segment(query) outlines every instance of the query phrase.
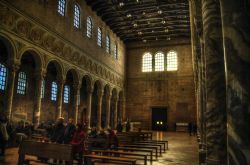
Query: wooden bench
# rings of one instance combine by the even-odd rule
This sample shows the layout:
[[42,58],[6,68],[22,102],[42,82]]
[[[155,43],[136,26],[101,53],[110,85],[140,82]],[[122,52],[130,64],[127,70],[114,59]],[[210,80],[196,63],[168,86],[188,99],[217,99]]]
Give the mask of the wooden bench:
[[113,162],[128,163],[126,164],[136,165],[136,159],[134,159],[119,157],[106,156],[94,155],[84,155],[84,164],[87,165],[88,165],[88,160],[91,159],[91,160],[93,159],[105,161]]
[[121,146],[124,147],[135,148],[150,149],[155,150],[155,155],[157,160],[158,156],[158,147],[151,146],[147,146],[143,145],[145,146],[141,145],[137,145],[129,144],[128,145],[126,144]]
[[163,149],[162,145],[158,144],[148,143],[144,143],[136,142],[131,145],[138,145],[146,147],[152,147],[150,146],[154,147],[158,147],[159,154],[162,155],[162,151]]
[[166,145],[167,150],[168,148],[168,141],[166,140],[145,140],[147,141],[140,141],[143,142],[158,143],[165,143]]
[[150,155],[150,161],[152,164],[153,158],[153,150],[151,149],[135,148],[125,147],[117,147],[118,150],[126,151],[137,152],[149,153]]
[[155,145],[153,144],[160,145],[162,146],[162,151],[165,152],[166,150],[166,143],[164,142],[158,142],[150,141],[152,142],[148,141],[140,141],[135,143],[136,144],[146,144],[144,145],[150,144],[152,144]]
[[142,158],[144,161],[144,165],[147,165],[147,156],[149,155],[140,153],[126,152],[122,151],[108,150],[93,150],[93,152],[103,154],[101,155],[105,155],[108,154],[109,156],[112,155],[118,155],[118,156],[122,155],[127,156],[131,156],[142,157]]
[[60,160],[68,162],[68,165],[72,165],[73,163],[73,155],[72,146],[70,145],[65,145],[52,143],[48,143],[32,141],[23,141],[20,146],[19,149],[19,154],[18,165],[21,165],[25,163],[26,162],[25,157],[25,155],[29,155],[36,156],[41,158],[50,159]]

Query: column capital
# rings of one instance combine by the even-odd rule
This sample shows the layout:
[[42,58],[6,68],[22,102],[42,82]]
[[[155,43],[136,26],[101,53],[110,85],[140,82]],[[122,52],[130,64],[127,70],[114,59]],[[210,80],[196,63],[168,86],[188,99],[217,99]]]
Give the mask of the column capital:
[[104,90],[98,90],[97,95],[99,98],[103,96],[104,92]]
[[81,86],[81,82],[75,82],[73,85],[73,89],[77,91],[80,90]]
[[87,88],[87,92],[88,94],[92,94],[94,89],[93,86],[88,86]]
[[64,77],[58,77],[57,79],[57,83],[60,84],[65,84],[66,78]]
[[18,63],[13,63],[8,65],[9,69],[13,72],[17,72],[20,68],[20,64]]

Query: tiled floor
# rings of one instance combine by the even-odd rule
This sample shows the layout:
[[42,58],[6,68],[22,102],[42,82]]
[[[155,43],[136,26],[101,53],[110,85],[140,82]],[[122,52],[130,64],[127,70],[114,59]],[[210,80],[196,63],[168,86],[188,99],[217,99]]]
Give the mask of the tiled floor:
[[[189,136],[187,133],[165,132],[154,132],[154,139],[162,140],[166,140],[166,138],[169,142],[169,150],[160,157],[159,156],[158,161],[154,161],[152,165],[198,165],[198,147],[196,139],[197,138],[193,136]],[[18,154],[18,149],[16,148],[11,148],[13,149],[8,149],[5,158],[1,157],[0,160],[0,165],[15,165],[17,164]],[[37,165],[39,164],[37,163],[31,163]],[[140,163],[141,165],[141,162],[137,162]]]

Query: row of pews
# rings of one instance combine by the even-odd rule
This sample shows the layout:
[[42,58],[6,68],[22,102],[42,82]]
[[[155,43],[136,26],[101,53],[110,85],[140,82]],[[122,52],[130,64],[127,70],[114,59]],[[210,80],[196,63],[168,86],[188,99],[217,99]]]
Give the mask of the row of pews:
[[[95,141],[104,143],[108,142],[95,138],[89,138],[88,141],[89,145],[88,149],[88,153],[83,155],[83,159],[84,165],[88,165],[94,162],[99,162],[102,164],[108,163],[117,164],[129,164],[133,165],[137,164],[141,162],[146,165],[148,162],[153,163],[153,161],[157,161],[160,156],[165,153],[168,148],[168,140],[161,141],[152,139],[152,135],[153,133],[149,131],[145,132],[127,132],[117,133],[119,145],[113,149],[101,148],[97,148],[91,147],[91,143],[95,142]],[[30,140],[28,141],[23,141],[19,148],[19,158],[18,165],[25,164],[29,163],[29,160],[25,159],[25,155],[29,155],[36,156],[41,160],[45,160],[50,159],[63,161],[69,165],[73,164],[74,158],[72,147],[71,145],[65,145],[53,143]],[[81,162],[77,164],[82,164]]]

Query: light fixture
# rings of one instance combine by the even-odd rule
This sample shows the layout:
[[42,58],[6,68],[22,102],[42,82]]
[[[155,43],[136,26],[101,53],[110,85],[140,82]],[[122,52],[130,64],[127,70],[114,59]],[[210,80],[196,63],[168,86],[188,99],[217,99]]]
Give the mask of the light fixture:
[[139,35],[143,35],[142,34],[141,30],[140,32],[138,32]]
[[165,28],[165,32],[168,32],[170,30],[166,29]]
[[143,42],[146,43],[147,41],[148,40],[144,39]]
[[151,31],[154,33],[154,30]]
[[147,13],[144,12],[141,14],[145,15]]
[[164,20],[162,20],[162,24],[165,24],[167,22]]
[[169,37],[166,39],[171,40],[171,38]]
[[136,27],[139,25],[136,23],[134,23],[133,26]]
[[162,10],[158,10],[158,14],[162,14]]

